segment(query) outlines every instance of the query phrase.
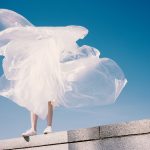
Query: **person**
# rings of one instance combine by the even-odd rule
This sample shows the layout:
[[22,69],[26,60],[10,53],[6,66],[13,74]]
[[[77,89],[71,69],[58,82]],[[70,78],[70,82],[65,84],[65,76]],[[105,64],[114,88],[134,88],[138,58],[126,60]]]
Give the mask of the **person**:
[[35,26],[25,18],[19,14],[13,11],[5,9],[0,9],[0,55],[4,56],[3,63],[3,69],[4,73],[0,78],[0,95],[5,97],[13,101],[20,106],[24,107],[31,112],[31,128],[21,134],[24,136],[37,135],[37,121],[39,116],[42,120],[47,118],[47,126],[43,132],[44,134],[52,132],[52,126],[53,110],[57,107],[62,106],[68,108],[73,108],[105,105],[114,103],[127,83],[127,80],[122,70],[116,62],[109,58],[101,58],[99,49],[86,45],[79,46],[76,42],[80,39],[83,39],[88,33],[88,29],[82,26],[71,25],[54,27],[44,26],[43,27]]

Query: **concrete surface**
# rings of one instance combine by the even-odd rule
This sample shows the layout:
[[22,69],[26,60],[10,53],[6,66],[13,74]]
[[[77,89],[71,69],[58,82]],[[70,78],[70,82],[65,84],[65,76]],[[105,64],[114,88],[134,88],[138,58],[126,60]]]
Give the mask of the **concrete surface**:
[[104,125],[90,128],[86,128],[74,130],[57,132],[54,132],[50,134],[44,135],[39,135],[33,136],[26,138],[20,137],[12,139],[10,139],[0,140],[0,150],[7,149],[36,150],[69,150],[150,150],[150,120],[148,119],[143,119],[145,120],[140,120],[128,122],[119,123],[119,124]]

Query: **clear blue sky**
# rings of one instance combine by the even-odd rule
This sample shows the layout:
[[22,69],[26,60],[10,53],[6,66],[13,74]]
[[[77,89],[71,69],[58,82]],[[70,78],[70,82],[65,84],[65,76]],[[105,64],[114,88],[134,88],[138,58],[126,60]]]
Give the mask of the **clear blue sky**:
[[[101,51],[101,57],[108,57],[114,59],[124,71],[128,82],[115,104],[80,110],[72,110],[64,108],[57,108],[54,113],[53,124],[53,130],[58,131],[89,127],[126,121],[150,118],[150,40],[150,8],[149,10],[150,2],[147,0],[128,0],[124,1],[118,0],[89,0],[85,1],[81,0],[0,0],[0,8],[10,9],[16,11],[24,16],[35,25],[40,26],[54,26],[77,25],[84,26],[89,29],[89,33],[85,39],[78,41],[78,45],[86,44],[95,47]],[[9,100],[3,97],[0,97],[0,139],[19,137],[21,133],[30,127],[30,122],[29,113],[26,109],[21,107]],[[40,134],[46,126],[46,121],[39,120],[38,131]],[[1,64],[3,57],[0,57],[0,75],[3,73]]]

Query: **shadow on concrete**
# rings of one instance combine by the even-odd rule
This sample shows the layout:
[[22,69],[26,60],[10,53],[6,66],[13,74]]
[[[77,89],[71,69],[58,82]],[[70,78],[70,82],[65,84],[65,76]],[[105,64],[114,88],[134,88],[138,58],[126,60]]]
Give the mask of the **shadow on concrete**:
[[30,137],[28,136],[23,136],[23,137],[27,143],[28,142],[30,141]]

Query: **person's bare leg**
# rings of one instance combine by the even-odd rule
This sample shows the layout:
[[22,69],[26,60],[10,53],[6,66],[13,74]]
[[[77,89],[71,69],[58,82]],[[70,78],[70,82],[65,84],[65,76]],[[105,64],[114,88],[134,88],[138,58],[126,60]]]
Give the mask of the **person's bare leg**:
[[31,121],[31,128],[25,132],[21,134],[23,135],[22,136],[26,137],[24,136],[30,136],[38,134],[36,133],[37,129],[36,131],[37,125],[38,116],[32,112],[30,112],[31,117],[30,115],[31,119],[30,117]]
[[47,121],[47,126],[52,126],[53,112],[53,106],[51,102],[49,100],[48,104],[48,108]]
[[51,102],[49,100],[48,104],[48,108],[47,121],[47,126],[43,132],[45,134],[51,133],[52,131],[52,125],[53,111],[53,106]]
[[36,132],[37,130],[37,123],[38,117],[35,113],[31,112],[31,128],[35,130]]

